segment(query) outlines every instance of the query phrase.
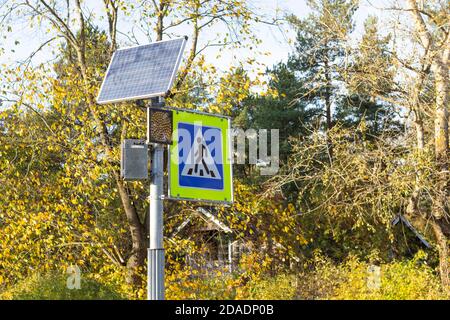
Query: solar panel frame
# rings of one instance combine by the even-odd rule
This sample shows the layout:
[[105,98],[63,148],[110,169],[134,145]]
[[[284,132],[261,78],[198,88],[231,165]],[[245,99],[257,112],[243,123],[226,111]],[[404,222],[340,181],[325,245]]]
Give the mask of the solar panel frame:
[[[103,80],[96,100],[98,104],[118,103],[120,102],[140,100],[147,99],[154,97],[158,97],[166,95],[170,90],[172,86],[175,79],[176,74],[182,59],[183,53],[186,45],[187,39],[187,35],[185,37],[170,39],[159,41],[144,45],[140,45],[132,46],[121,48],[116,50],[113,55],[109,64]],[[167,87],[164,91],[160,92],[155,92],[143,95],[133,96],[128,96],[120,98],[99,100],[105,84],[107,80],[112,65],[117,52],[150,45],[160,43],[172,41],[176,41],[178,40],[183,40],[180,49]]]

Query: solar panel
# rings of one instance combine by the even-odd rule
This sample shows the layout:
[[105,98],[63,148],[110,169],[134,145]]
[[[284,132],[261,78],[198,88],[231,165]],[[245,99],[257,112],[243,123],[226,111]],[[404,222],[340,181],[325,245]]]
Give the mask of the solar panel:
[[118,102],[122,101],[143,99],[165,95],[170,89],[173,83],[175,75],[181,60],[187,37],[150,43],[151,44],[119,49],[114,53],[102,84],[97,100],[99,104]]

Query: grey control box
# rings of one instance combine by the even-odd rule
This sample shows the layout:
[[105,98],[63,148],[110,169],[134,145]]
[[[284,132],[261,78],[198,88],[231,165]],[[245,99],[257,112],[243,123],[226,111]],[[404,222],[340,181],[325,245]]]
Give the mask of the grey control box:
[[148,179],[148,146],[145,140],[137,139],[127,139],[122,142],[121,149],[121,175],[124,180],[128,181],[139,180],[143,180]]

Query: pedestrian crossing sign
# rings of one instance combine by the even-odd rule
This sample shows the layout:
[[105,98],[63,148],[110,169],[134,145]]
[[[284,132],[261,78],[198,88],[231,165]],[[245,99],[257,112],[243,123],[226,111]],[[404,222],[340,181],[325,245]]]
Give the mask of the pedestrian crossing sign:
[[230,145],[230,118],[189,111],[173,110],[173,143],[169,148],[169,198],[175,199],[220,202],[229,203],[233,201],[231,156]]

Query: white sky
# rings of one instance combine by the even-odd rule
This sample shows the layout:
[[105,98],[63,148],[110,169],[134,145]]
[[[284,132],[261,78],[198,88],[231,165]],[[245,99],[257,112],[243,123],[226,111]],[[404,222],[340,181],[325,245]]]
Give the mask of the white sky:
[[[294,39],[295,35],[289,28],[283,28],[286,30],[280,30],[276,27],[262,24],[257,24],[254,29],[257,36],[262,40],[262,44],[255,50],[225,50],[219,59],[217,59],[217,49],[212,48],[206,51],[208,62],[214,63],[219,70],[226,70],[229,66],[238,61],[242,61],[246,58],[255,58],[260,63],[267,66],[271,66],[277,62],[285,60],[293,48],[289,41]],[[0,56],[0,64],[4,63],[9,64],[25,58],[32,52],[38,48],[42,42],[48,39],[48,35],[37,29],[31,29],[24,24],[22,25],[13,25],[13,32],[9,34],[9,38],[0,43],[0,47],[5,47],[5,53]],[[252,5],[260,12],[268,16],[275,15],[276,10],[280,10],[279,16],[287,12],[292,13],[300,17],[304,17],[308,14],[309,10],[306,4],[306,0],[251,0]],[[356,28],[354,36],[359,39],[363,29],[363,23],[366,17],[370,14],[380,15],[381,11],[376,8],[386,7],[386,0],[362,0],[360,7],[355,16]],[[52,57],[52,52],[51,47],[48,47],[34,57],[34,63],[45,61]],[[130,31],[133,24],[131,20],[120,19],[118,28],[123,31]],[[179,28],[176,33],[190,35],[189,25],[185,29]],[[144,44],[149,41],[142,34],[138,36],[140,44]],[[121,44],[127,45],[125,37],[119,38]],[[89,8],[95,12],[99,12],[98,5]],[[226,31],[216,27],[211,33]],[[268,55],[257,54],[257,51],[271,53]],[[17,39],[20,43],[18,45],[14,44]],[[210,36],[206,33],[206,37]]]

